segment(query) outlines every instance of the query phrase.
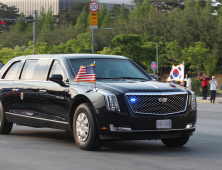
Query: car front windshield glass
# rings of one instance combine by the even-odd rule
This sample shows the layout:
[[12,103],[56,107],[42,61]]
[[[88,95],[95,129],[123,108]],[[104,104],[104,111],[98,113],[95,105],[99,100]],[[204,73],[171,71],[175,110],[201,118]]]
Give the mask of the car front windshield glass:
[[81,65],[84,66],[91,66],[89,65],[95,62],[95,68],[96,78],[99,79],[116,79],[120,78],[125,79],[144,79],[148,80],[150,79],[146,76],[132,64],[129,60],[113,59],[71,59],[70,61],[72,66],[74,69],[76,74],[77,74],[79,70]]

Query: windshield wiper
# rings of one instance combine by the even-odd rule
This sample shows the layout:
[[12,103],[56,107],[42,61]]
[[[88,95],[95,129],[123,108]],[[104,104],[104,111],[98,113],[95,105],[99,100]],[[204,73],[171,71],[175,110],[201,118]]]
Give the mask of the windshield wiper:
[[102,77],[96,77],[96,79],[114,79],[114,78]]
[[131,77],[118,77],[115,79],[139,79],[144,80],[148,80],[150,79],[143,78]]

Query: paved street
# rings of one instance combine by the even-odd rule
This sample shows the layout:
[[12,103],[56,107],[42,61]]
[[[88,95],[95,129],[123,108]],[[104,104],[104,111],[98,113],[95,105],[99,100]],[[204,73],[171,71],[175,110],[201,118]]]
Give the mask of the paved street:
[[84,170],[88,169],[103,170],[118,169],[125,170],[180,170],[178,169],[185,170],[197,169],[206,170],[220,170],[222,167],[222,104],[216,104],[198,103],[198,115],[197,130],[184,147],[176,148],[165,147],[160,141],[136,141],[124,142],[108,143],[99,151],[83,151],[78,148],[74,142],[72,135],[63,131],[50,129],[39,129],[20,126],[14,126],[13,130],[10,135],[0,135],[0,170],[68,170],[72,169],[77,170]]

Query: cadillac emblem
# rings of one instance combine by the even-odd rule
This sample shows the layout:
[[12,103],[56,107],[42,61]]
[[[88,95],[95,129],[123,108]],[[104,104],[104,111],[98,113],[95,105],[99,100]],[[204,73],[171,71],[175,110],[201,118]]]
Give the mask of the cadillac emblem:
[[167,102],[167,98],[159,98],[159,102],[163,103]]
[[21,92],[20,96],[21,100],[23,100],[24,96],[23,92]]

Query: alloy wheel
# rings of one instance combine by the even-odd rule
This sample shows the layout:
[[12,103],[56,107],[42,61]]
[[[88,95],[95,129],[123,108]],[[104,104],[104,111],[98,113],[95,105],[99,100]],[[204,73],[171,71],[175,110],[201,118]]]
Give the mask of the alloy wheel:
[[87,139],[89,135],[89,122],[87,117],[84,113],[80,113],[77,118],[76,121],[76,133],[78,137],[79,140],[83,142],[85,142]]

